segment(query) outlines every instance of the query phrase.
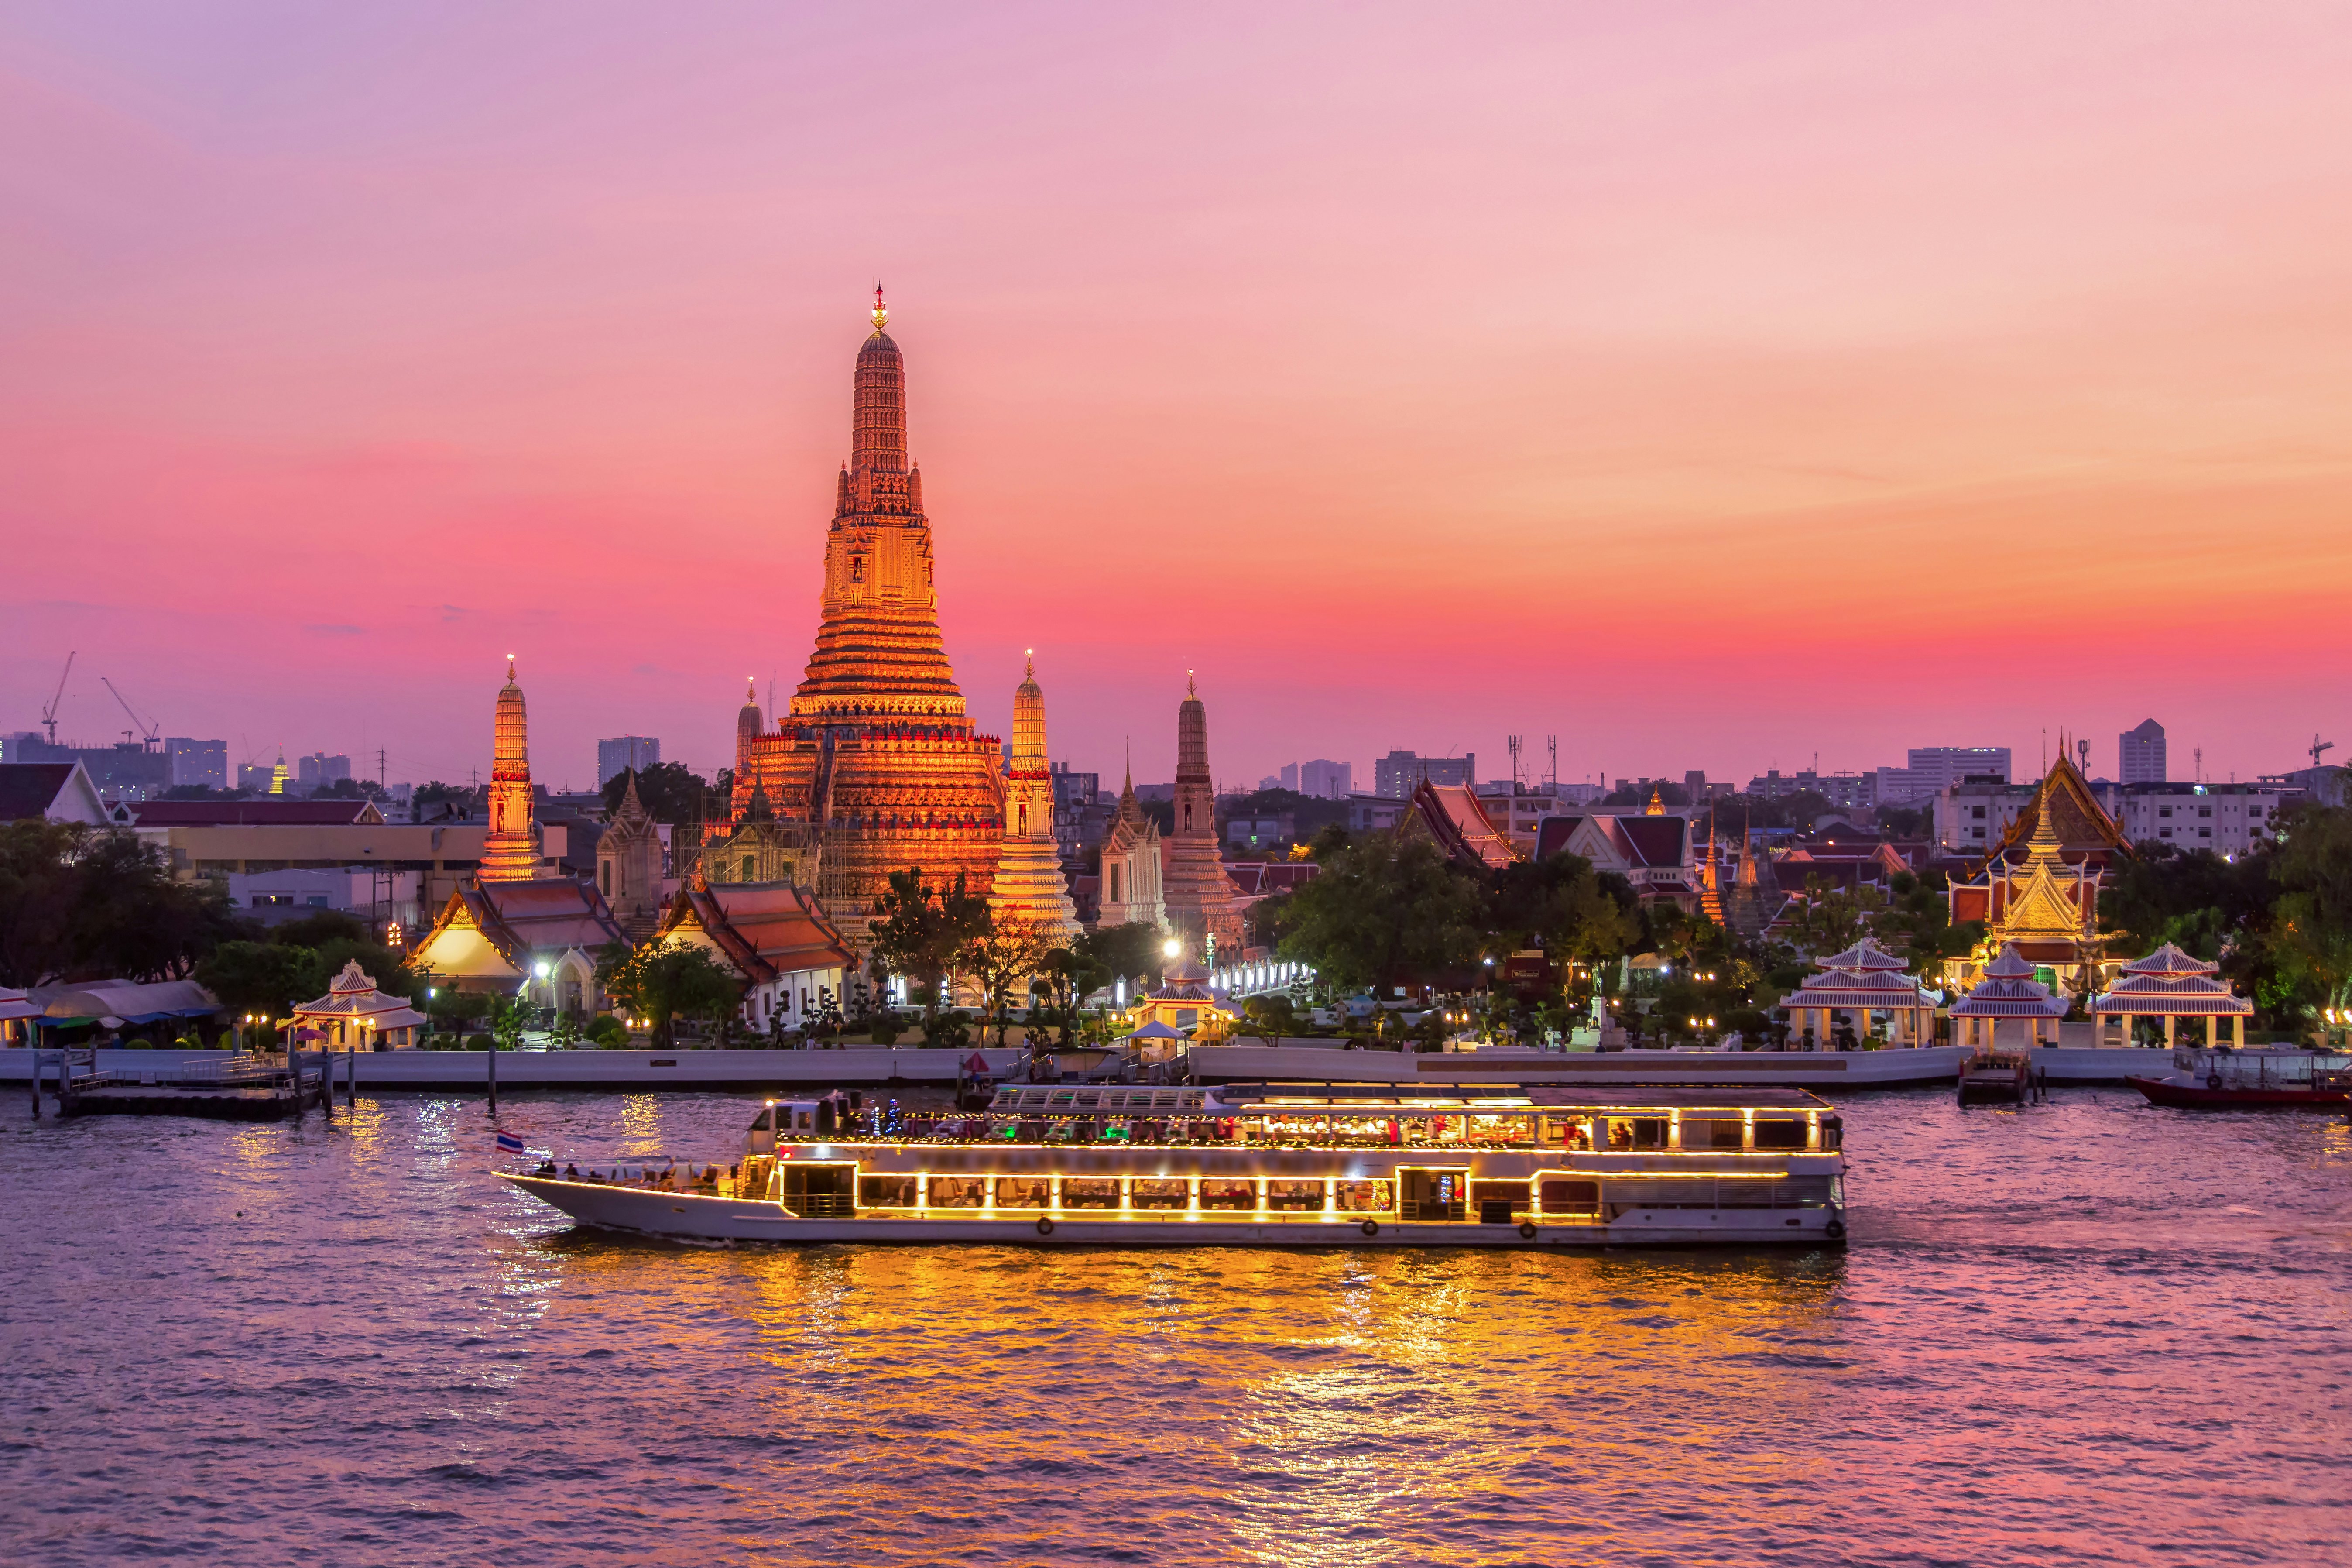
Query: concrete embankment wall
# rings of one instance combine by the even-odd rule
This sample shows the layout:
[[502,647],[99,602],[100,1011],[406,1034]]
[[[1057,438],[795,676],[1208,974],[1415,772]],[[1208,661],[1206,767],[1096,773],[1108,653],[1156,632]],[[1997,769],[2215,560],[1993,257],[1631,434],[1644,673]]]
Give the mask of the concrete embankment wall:
[[[757,1092],[897,1084],[952,1086],[969,1050],[863,1047],[839,1050],[682,1050],[667,1052],[591,1050],[498,1053],[497,1081],[501,1089],[544,1088],[638,1090],[665,1088]],[[372,1089],[482,1089],[488,1080],[488,1051],[403,1051],[335,1054],[338,1080],[347,1059],[357,1060],[359,1086]],[[132,1074],[168,1077],[183,1063],[217,1060],[226,1053],[211,1051],[102,1049],[97,1052],[97,1067]],[[31,1049],[0,1049],[0,1081],[28,1083],[33,1076]],[[996,1072],[1008,1068],[1020,1052],[988,1048],[981,1053]]]
[[[1192,1074],[1203,1082],[1274,1080],[1439,1086],[1478,1082],[1619,1087],[1641,1085],[1773,1085],[1845,1090],[1954,1082],[1969,1047],[1948,1047],[1847,1053],[1692,1052],[1533,1053],[1515,1050],[1435,1054],[1343,1050],[1332,1043],[1286,1039],[1272,1048],[1251,1041],[1192,1050]],[[2053,1084],[2121,1083],[2126,1076],[2158,1076],[2170,1069],[2171,1053],[2158,1049],[2044,1047],[2032,1054]]]

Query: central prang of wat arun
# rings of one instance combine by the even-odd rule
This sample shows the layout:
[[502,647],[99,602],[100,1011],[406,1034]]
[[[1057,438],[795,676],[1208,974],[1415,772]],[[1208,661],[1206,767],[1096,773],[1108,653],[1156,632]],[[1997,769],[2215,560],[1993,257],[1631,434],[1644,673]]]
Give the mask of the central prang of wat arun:
[[[749,694],[740,713],[730,816],[707,830],[694,873],[709,882],[790,881],[814,889],[829,918],[860,947],[890,873],[916,868],[934,888],[963,879],[969,890],[990,895],[997,911],[1031,920],[1058,943],[1079,931],[1067,889],[1055,867],[1042,693],[1031,670],[1016,695],[1016,755],[1008,779],[1000,739],[975,731],[946,653],[939,621],[931,526],[923,508],[921,471],[908,458],[905,364],[877,288],[870,333],[856,358],[852,450],[838,477],[814,647],[787,710],[771,726]],[[1223,944],[1238,935],[1237,899],[1229,879],[1193,869],[1184,925]],[[1214,847],[1204,721],[1196,697],[1187,701],[1186,762],[1201,777],[1187,800],[1202,816],[1190,837]]]

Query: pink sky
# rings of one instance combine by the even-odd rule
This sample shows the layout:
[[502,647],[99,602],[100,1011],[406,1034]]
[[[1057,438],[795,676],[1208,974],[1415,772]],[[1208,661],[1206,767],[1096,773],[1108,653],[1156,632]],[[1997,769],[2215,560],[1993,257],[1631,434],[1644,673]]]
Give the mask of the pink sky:
[[1507,732],[1560,735],[1561,775],[1874,767],[1919,744],[2009,743],[2030,772],[2045,728],[2083,732],[2111,773],[2116,731],[2153,714],[2216,778],[2295,766],[2315,729],[2351,745],[2352,33],[2337,5],[2059,5],[1068,7],[13,5],[0,21],[0,730],[31,727],[73,647],[62,737],[120,738],[108,674],[172,733],[389,758],[395,780],[485,768],[504,655],[520,654],[541,781],[590,783],[598,735],[646,732],[705,772],[726,762],[744,674],[790,691],[806,658],[866,289],[887,282],[934,526],[948,643],[975,718],[1002,732],[1024,647],[1036,647],[1056,756],[1112,772],[1130,734],[1139,779],[1170,777],[1185,670],[1199,670],[1220,780],[1248,783],[1295,758],[1473,749],[1496,773]]

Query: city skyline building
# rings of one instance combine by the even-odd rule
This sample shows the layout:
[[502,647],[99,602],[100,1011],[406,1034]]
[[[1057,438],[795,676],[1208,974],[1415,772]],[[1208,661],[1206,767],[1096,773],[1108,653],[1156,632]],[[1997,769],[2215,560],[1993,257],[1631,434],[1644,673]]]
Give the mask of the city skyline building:
[[1374,794],[1385,799],[1408,800],[1421,783],[1476,789],[1475,752],[1465,752],[1460,756],[1423,757],[1411,751],[1394,750],[1374,763]]
[[2117,781],[2123,784],[2162,784],[2168,779],[2166,732],[2163,726],[2151,717],[2131,730],[2121,732],[2118,738]]
[[601,790],[614,777],[625,772],[635,771],[640,773],[661,763],[661,740],[653,736],[625,735],[599,740],[597,743],[597,788]]

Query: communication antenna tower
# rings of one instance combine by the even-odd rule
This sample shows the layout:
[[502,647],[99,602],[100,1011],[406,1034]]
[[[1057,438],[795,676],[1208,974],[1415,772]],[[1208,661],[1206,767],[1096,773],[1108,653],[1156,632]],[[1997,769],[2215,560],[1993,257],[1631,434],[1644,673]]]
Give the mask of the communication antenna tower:
[[1548,783],[1556,795],[1559,783],[1558,758],[1558,736],[1550,733],[1547,737],[1548,761]]
[[1511,760],[1511,776],[1514,795],[1520,793],[1522,737],[1517,734],[1507,736],[1507,745]]
[[2202,751],[2201,747],[2193,748],[2193,782],[2199,784],[2204,783],[2202,768]]

